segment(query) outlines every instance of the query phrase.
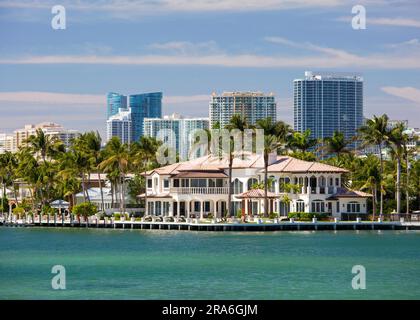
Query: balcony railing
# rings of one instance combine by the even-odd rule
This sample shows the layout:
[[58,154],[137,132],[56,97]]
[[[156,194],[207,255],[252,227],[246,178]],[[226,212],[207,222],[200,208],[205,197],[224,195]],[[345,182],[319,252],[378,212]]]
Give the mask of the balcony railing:
[[172,193],[183,194],[228,194],[228,187],[179,187],[177,188],[170,188],[170,192]]

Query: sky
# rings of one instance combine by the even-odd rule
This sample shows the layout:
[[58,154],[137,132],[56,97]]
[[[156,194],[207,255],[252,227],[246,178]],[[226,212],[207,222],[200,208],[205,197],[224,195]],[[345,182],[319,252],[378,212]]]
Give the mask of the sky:
[[[208,103],[212,92],[235,91],[259,91],[276,94],[278,119],[293,124],[293,79],[302,78],[306,70],[325,72],[360,72],[364,79],[364,113],[366,117],[387,113],[392,120],[409,120],[409,126],[420,127],[420,0],[414,0],[309,0],[121,0],[80,0],[76,1],[60,0],[0,0],[0,132],[11,132],[25,124],[49,121],[60,123],[69,129],[106,131],[106,92],[129,94],[157,91],[163,91],[163,115],[176,112],[186,116],[208,116]],[[51,8],[58,3],[66,9],[66,29],[53,29],[51,22],[55,15]],[[366,11],[366,29],[352,29],[353,5],[362,5]]]

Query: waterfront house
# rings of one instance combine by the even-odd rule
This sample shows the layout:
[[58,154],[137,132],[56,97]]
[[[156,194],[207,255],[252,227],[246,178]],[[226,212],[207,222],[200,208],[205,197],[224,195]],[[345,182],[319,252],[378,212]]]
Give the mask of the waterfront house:
[[[341,218],[343,214],[353,214],[362,215],[367,213],[367,199],[370,195],[362,192],[348,189],[343,186],[343,177],[348,171],[344,169],[321,163],[304,161],[288,156],[279,156],[272,153],[269,158],[268,174],[270,181],[270,186],[268,194],[270,208],[264,209],[264,190],[257,190],[252,187],[264,180],[264,161],[262,155],[248,154],[241,157],[235,157],[233,162],[232,179],[232,193],[233,211],[235,215],[239,213],[250,215],[275,212],[282,216],[286,216],[290,212],[326,213],[332,217]],[[227,157],[221,158],[211,155],[184,162],[176,163],[152,170],[146,173],[146,211],[148,215],[196,217],[203,218],[212,215],[219,218],[225,215],[227,210],[228,194],[228,162]],[[145,194],[138,196],[144,198]]]

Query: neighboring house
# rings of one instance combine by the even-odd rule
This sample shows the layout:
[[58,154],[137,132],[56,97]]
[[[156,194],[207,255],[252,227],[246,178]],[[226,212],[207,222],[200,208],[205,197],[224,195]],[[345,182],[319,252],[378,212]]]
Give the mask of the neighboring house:
[[[268,192],[270,209],[264,210],[264,190],[252,190],[253,185],[264,180],[264,163],[262,155],[250,154],[243,159],[235,158],[233,163],[232,178],[232,197],[234,213],[257,214],[266,212],[276,212],[285,217],[290,212],[324,212],[334,217],[341,217],[343,213],[360,214],[367,214],[367,199],[371,195],[358,191],[347,190],[342,186],[342,175],[348,172],[344,169],[316,162],[309,162],[285,156],[270,155],[268,170],[268,177],[273,181]],[[197,216],[204,217],[211,213],[220,218],[227,211],[228,193],[228,158],[220,159],[214,156],[206,156],[189,161],[173,164],[146,172],[147,184],[147,193],[146,212],[150,215],[177,216]],[[138,196],[144,198],[144,194]]]
[[[120,192],[114,194],[114,200],[112,197],[111,188],[107,187],[102,187],[103,195],[104,206],[102,209],[102,204],[101,193],[100,188],[96,187],[88,188],[87,191],[89,197],[89,201],[97,206],[98,210],[103,211],[107,213],[112,213],[119,210],[120,206]],[[125,205],[127,212],[140,212],[139,205],[130,205],[131,200],[129,195],[127,193],[125,196]],[[76,204],[85,203],[85,198],[82,192],[75,194],[76,200]],[[87,197],[86,201],[88,201]]]

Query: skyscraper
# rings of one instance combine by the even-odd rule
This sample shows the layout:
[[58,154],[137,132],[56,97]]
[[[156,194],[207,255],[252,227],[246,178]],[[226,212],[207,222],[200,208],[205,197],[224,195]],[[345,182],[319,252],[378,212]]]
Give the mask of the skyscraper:
[[120,108],[117,114],[110,117],[107,121],[107,140],[109,140],[113,137],[119,137],[122,143],[128,143],[132,142],[132,128],[131,109],[124,109]]
[[[189,158],[189,153],[193,144],[192,137],[193,132],[198,129],[208,129],[209,125],[209,122],[207,118],[184,118],[177,114],[173,114],[170,116],[165,116],[162,118],[144,118],[144,135],[154,137],[161,141],[178,153],[181,160],[185,160]],[[192,156],[197,157],[204,155],[198,152]]]
[[132,128],[132,137],[133,141],[138,141],[143,133],[143,124],[144,118],[160,118],[162,115],[162,92],[155,92],[153,93],[149,93],[130,95],[129,98],[129,105],[131,110]]
[[117,114],[119,111],[119,109],[126,109],[127,107],[127,97],[118,93],[111,92],[107,94],[107,119],[108,119],[112,116]]
[[[338,74],[317,74],[307,71],[304,79],[298,79],[294,80],[294,130],[301,132],[310,129],[312,138],[321,139],[332,136],[335,130],[343,133],[347,141],[355,136],[359,127],[363,124],[363,79],[359,75],[342,73]],[[352,143],[351,147],[356,147],[356,143]]]
[[235,114],[240,114],[246,118],[249,124],[255,125],[258,120],[264,118],[271,117],[273,121],[276,121],[276,105],[275,98],[273,93],[266,95],[260,92],[225,92],[221,95],[213,93],[209,106],[210,122],[210,129],[217,123],[219,123],[221,128],[228,124],[231,118]]

